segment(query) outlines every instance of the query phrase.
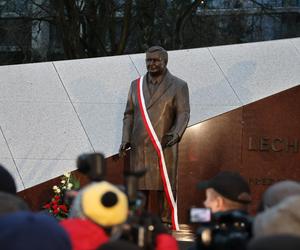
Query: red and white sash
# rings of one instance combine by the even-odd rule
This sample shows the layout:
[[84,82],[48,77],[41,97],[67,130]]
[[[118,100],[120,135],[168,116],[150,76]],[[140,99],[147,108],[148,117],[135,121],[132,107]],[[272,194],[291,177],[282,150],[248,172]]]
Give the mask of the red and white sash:
[[165,161],[161,144],[156,134],[149,117],[148,114],[145,103],[143,92],[143,75],[142,77],[138,79],[137,90],[138,101],[143,120],[146,129],[153,145],[157,153],[159,161],[159,165],[160,173],[162,180],[163,186],[167,201],[169,206],[172,211],[172,224],[173,230],[179,230],[177,211],[177,203],[174,198],[170,183],[168,174]]

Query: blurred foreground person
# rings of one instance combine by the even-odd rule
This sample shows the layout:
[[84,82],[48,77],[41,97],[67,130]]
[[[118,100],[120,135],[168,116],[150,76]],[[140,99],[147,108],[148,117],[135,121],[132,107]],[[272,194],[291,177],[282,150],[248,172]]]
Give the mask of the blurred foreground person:
[[152,250],[175,250],[179,249],[176,239],[171,235],[170,235],[166,226],[162,223],[160,217],[157,215],[151,214],[145,212],[145,213],[141,214],[140,219],[138,224],[133,223],[129,223],[129,227],[131,227],[131,232],[134,239],[130,241],[136,242],[137,245],[141,247],[141,249]]
[[62,227],[58,223],[56,219],[48,215],[39,213],[27,212],[22,211],[22,212],[11,213],[0,217],[0,243],[1,249],[6,250],[71,250],[71,243],[69,239],[68,235]]
[[81,190],[79,192],[72,204],[69,217],[68,219],[61,221],[61,224],[69,234],[72,242],[72,246],[74,250],[91,250],[96,249],[112,237],[117,237],[121,234],[122,224],[126,221],[128,213],[128,201],[126,195],[119,189],[115,186],[103,180],[102,182],[94,183],[87,186]]
[[[200,182],[197,187],[201,190],[205,190],[206,194],[206,199],[203,204],[204,204],[205,208],[210,209],[210,215],[207,220],[198,222],[199,226],[196,231],[196,241],[194,245],[191,249],[196,250],[205,250],[244,250],[248,242],[252,235],[252,217],[247,213],[248,206],[251,201],[250,189],[248,184],[244,178],[239,173],[227,171],[222,171],[210,180]],[[202,218],[201,213],[197,218]]]
[[112,241],[104,244],[96,250],[99,250],[131,250],[139,250],[141,249],[134,244],[133,243],[122,240],[115,240],[117,241]]
[[282,201],[288,197],[295,195],[300,195],[300,185],[298,182],[290,180],[284,180],[286,181],[282,181],[275,183],[269,187],[267,189],[263,194],[261,201],[260,208],[261,211],[272,207],[278,204]]
[[23,199],[19,197],[14,194],[4,192],[0,192],[0,215],[2,215],[19,211],[28,211],[30,210],[27,204]]
[[235,172],[226,171],[222,171],[210,180],[200,182],[198,185],[198,190],[205,190],[206,194],[206,199],[204,202],[204,206],[211,209],[212,213],[221,212],[232,210],[240,210],[247,211],[249,205],[251,201],[251,197],[250,188],[247,182],[239,173]]
[[264,237],[256,238],[250,241],[247,247],[247,250],[299,250],[300,248],[300,237],[293,236],[284,234],[280,235],[266,236]]
[[282,201],[278,204],[268,209],[261,213],[257,214],[254,220],[253,229],[253,233],[255,238],[264,236],[268,236],[282,234],[287,234],[296,236],[300,237],[300,196],[298,195],[288,197]]
[[91,184],[80,190],[72,204],[70,212],[69,218],[61,221],[61,224],[69,234],[72,242],[72,246],[74,250],[94,250],[100,247],[105,243],[122,239],[137,245],[138,243],[135,239],[140,236],[143,231],[145,236],[144,240],[151,243],[146,245],[143,249],[168,250],[176,250],[178,249],[176,240],[172,236],[168,234],[167,230],[161,222],[158,216],[146,214],[140,214],[137,225],[132,221],[128,220],[128,199],[124,192],[117,187],[105,181],[95,183]]

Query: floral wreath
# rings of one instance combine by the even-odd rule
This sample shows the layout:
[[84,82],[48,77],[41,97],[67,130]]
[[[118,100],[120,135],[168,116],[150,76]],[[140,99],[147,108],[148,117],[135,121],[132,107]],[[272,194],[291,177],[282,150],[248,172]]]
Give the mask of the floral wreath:
[[43,206],[43,210],[44,209],[59,220],[67,218],[68,216],[69,211],[70,207],[70,203],[66,198],[66,193],[77,190],[80,188],[80,184],[78,180],[69,172],[64,174],[61,178],[60,183],[59,185],[54,185],[52,188],[54,195],[49,202],[44,205]]

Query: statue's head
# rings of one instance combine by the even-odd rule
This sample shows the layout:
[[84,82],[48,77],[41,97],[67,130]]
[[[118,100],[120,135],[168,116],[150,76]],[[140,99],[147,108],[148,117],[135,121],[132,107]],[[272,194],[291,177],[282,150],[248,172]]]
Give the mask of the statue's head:
[[163,74],[166,69],[167,64],[168,60],[168,55],[167,51],[163,48],[159,46],[152,46],[154,47],[150,47],[146,52],[146,66],[148,71],[151,75],[156,76]]

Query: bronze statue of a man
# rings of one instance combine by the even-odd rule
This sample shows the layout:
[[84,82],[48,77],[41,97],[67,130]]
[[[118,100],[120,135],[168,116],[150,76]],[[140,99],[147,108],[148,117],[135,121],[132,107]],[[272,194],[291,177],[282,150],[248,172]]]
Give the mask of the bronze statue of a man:
[[[171,74],[167,69],[168,55],[166,50],[158,46],[150,47],[146,52],[146,59],[147,73],[143,79],[142,91],[144,96],[146,109],[155,132],[162,146],[169,177],[172,189],[176,190],[177,160],[178,144],[188,124],[190,114],[189,95],[187,83]],[[123,120],[123,128],[122,141],[119,152],[122,156],[127,149],[131,148],[130,153],[130,164],[131,170],[135,171],[147,168],[147,173],[140,179],[139,186],[139,190],[163,190],[158,161],[158,156],[150,139],[144,124],[138,102],[137,89],[138,80],[134,80],[131,84]]]

